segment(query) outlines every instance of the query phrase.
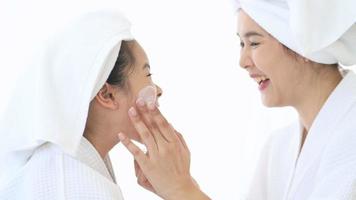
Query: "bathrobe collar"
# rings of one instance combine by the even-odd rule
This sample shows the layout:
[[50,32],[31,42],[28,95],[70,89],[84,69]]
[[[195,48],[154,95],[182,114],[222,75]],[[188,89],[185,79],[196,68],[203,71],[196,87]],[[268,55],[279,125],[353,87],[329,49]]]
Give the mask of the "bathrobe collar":
[[109,155],[107,156],[103,159],[95,148],[86,138],[82,137],[78,150],[75,156],[75,158],[99,173],[103,176],[110,180],[114,182],[116,182],[111,163]]
[[[356,99],[356,76],[354,72],[348,71],[342,80],[334,90],[327,100],[315,119],[305,140],[303,147],[300,152],[299,157],[297,161],[296,166],[294,177],[294,179],[292,183],[294,190],[303,179],[306,174],[307,170],[318,162],[318,158],[325,148],[330,140],[337,132],[336,128],[337,128],[340,122],[348,111],[351,106],[355,103]],[[302,134],[302,129],[300,129],[300,134]]]

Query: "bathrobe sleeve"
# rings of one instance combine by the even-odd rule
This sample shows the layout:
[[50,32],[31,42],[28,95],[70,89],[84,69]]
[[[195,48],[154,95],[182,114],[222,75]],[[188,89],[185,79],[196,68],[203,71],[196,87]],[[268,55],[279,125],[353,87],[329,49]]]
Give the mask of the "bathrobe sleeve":
[[249,189],[248,193],[245,199],[248,200],[258,200],[265,199],[267,196],[268,187],[267,184],[268,169],[269,161],[269,156],[270,148],[273,138],[274,137],[270,137],[267,141],[262,149],[256,169],[251,183]]

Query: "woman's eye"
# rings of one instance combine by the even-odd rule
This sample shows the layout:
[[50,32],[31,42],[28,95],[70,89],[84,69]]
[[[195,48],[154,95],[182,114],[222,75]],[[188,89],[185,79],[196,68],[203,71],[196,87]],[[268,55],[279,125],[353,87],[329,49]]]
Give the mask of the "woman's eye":
[[151,77],[152,75],[150,72],[147,76],[147,77]]
[[252,42],[251,41],[250,46],[255,47],[259,45],[261,43]]

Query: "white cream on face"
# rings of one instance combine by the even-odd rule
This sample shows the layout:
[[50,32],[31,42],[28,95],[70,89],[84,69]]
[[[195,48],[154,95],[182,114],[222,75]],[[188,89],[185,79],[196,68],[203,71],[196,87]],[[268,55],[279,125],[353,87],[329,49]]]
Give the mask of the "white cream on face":
[[139,98],[143,99],[146,104],[153,103],[157,104],[157,88],[155,86],[149,85],[140,90],[138,94],[138,98]]

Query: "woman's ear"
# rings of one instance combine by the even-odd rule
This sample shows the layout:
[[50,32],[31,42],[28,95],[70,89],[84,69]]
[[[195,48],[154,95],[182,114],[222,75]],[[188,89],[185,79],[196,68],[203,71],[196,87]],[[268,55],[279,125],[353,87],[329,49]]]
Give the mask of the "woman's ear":
[[119,103],[117,94],[118,92],[118,88],[107,83],[105,83],[103,87],[100,90],[95,97],[96,101],[102,106],[109,109],[115,110],[119,108]]

